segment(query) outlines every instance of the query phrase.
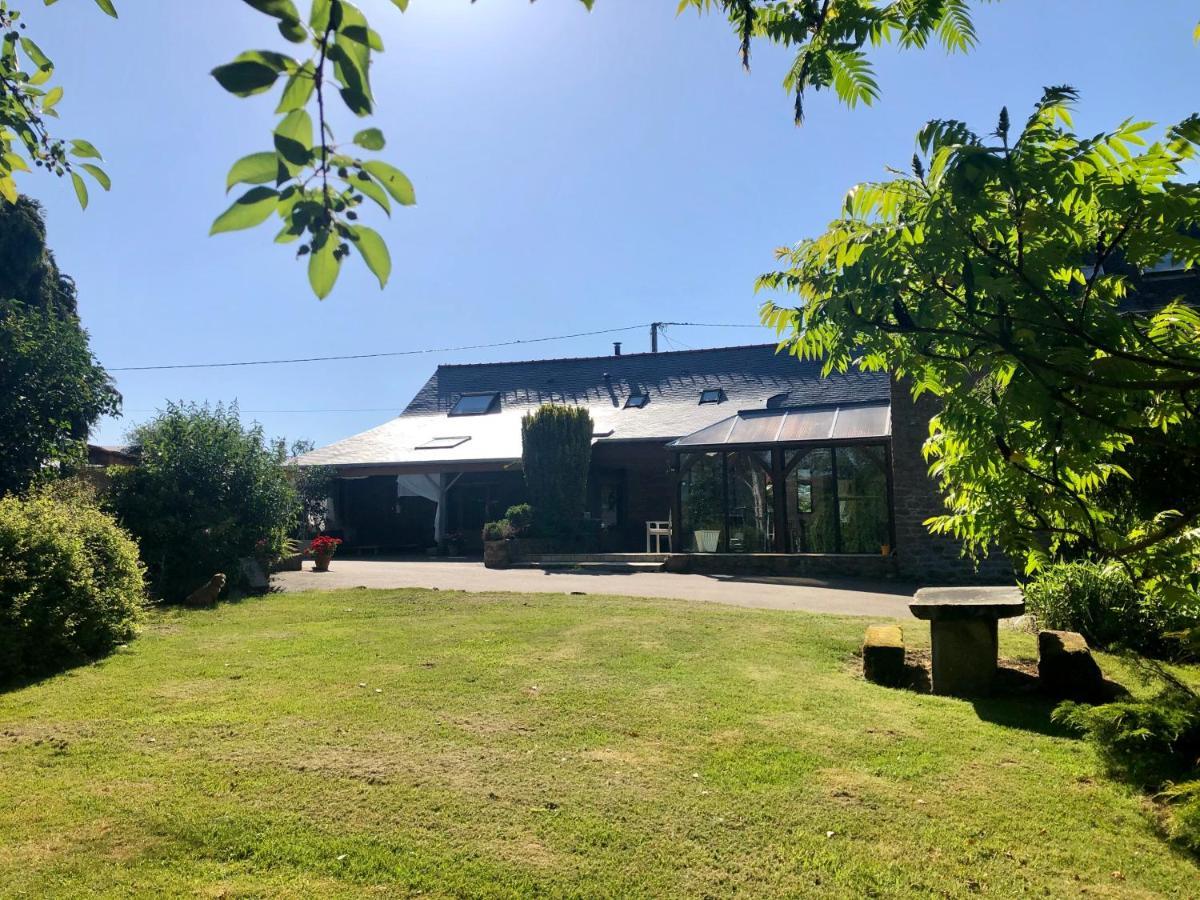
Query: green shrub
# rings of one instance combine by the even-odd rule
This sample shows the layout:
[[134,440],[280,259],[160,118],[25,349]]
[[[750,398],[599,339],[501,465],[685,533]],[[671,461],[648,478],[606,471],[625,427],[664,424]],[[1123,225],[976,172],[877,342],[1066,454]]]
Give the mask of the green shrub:
[[507,518],[501,520],[485,523],[482,532],[482,538],[485,542],[506,540],[514,536],[514,529],[511,523]]
[[1167,685],[1153,697],[1092,706],[1068,702],[1055,709],[1053,718],[1085,735],[1097,748],[1110,773],[1120,779],[1152,792],[1164,806],[1169,832],[1174,840],[1193,851],[1200,851],[1200,694],[1181,681],[1161,674]]
[[0,681],[37,677],[99,657],[133,636],[144,598],[142,569],[136,544],[111,517],[81,497],[63,499],[44,494],[23,498],[11,495],[0,500]]
[[1185,630],[1197,621],[1197,611],[1187,607],[1165,605],[1164,601],[1145,598],[1123,571],[1109,569],[1092,561],[1052,564],[1024,587],[1027,608],[1037,619],[1040,627],[1076,631],[1082,634],[1092,646],[1099,648],[1123,647],[1156,657],[1173,652],[1178,644],[1166,635]]
[[139,466],[112,470],[111,497],[121,522],[138,538],[154,594],[167,602],[179,602],[220,571],[233,586],[242,581],[240,559],[256,556],[276,558],[284,552],[288,534],[295,524],[299,510],[296,492],[285,471],[286,453],[281,444],[266,445],[260,426],[243,428],[236,407],[171,405],[150,422],[136,428],[129,437],[140,455]]
[[535,513],[534,509],[528,502],[508,507],[505,517],[512,526],[515,532],[519,534],[528,531],[533,524]]

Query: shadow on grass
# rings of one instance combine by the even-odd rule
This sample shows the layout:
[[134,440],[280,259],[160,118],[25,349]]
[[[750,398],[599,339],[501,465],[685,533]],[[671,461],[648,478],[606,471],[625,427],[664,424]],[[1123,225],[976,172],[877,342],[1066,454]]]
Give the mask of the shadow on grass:
[[[1080,737],[1076,731],[1051,719],[1053,711],[1060,701],[1043,693],[1038,677],[1036,659],[1000,659],[995,687],[990,695],[968,699],[980,719],[994,724],[1056,737]],[[906,655],[903,688],[918,693],[932,694],[931,671],[932,658],[929,650],[910,650]],[[1125,688],[1117,683],[1106,680],[1105,685],[1109,701],[1127,695]]]

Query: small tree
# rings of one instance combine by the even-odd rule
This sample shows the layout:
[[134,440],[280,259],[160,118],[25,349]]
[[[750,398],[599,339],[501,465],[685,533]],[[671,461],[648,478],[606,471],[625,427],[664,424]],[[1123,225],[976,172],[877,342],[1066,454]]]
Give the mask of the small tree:
[[279,444],[267,445],[260,426],[242,427],[236,406],[171,405],[153,420],[134,429],[129,438],[141,457],[139,466],[113,471],[113,502],[124,525],[138,538],[154,592],[165,601],[178,602],[217,572],[223,572],[232,583],[240,581],[240,560],[261,552],[278,553],[300,510],[296,492],[284,470],[285,457]]
[[552,404],[547,404],[524,416],[522,422],[522,452],[524,475],[539,529],[554,535],[574,536],[579,529],[585,508],[593,422],[587,410],[580,407]]
[[[297,493],[299,506],[295,532],[299,537],[308,538],[323,532],[326,526],[327,506],[337,476],[335,468],[327,466],[302,466],[290,465],[288,471]],[[310,440],[296,440],[287,453],[292,459],[310,452],[316,447]],[[283,453],[284,444],[280,440],[277,452]]]

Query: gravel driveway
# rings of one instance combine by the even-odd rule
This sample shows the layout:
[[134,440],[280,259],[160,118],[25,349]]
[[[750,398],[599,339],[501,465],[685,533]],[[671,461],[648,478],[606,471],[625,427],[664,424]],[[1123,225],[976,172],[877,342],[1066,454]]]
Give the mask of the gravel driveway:
[[884,618],[911,618],[907,604],[912,599],[913,586],[900,583],[810,580],[767,577],[760,578],[667,573],[654,570],[546,569],[487,570],[481,562],[463,561],[335,558],[328,573],[315,573],[307,560],[301,572],[280,572],[272,577],[272,585],[285,591],[331,590],[357,587],[382,588],[416,587],[481,592],[488,591],[603,594],[607,595],[679,599],[753,608],[803,611]]

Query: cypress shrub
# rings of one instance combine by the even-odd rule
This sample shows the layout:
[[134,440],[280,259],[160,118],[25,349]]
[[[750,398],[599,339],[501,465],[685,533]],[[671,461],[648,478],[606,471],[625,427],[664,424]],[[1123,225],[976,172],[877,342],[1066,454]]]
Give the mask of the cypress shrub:
[[537,531],[556,539],[573,540],[581,533],[587,493],[587,481],[590,462],[593,422],[587,410],[580,407],[557,404],[547,404],[524,416],[522,422],[522,451],[524,475],[531,503],[535,512],[535,526]]

